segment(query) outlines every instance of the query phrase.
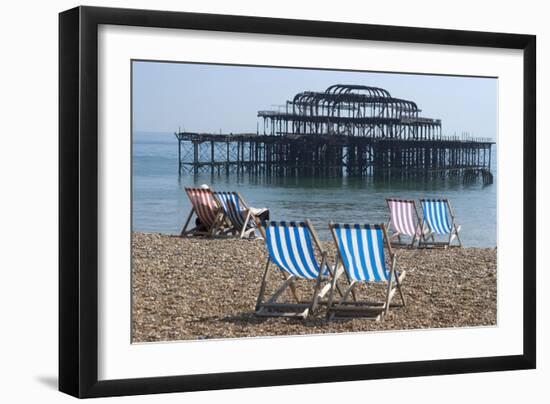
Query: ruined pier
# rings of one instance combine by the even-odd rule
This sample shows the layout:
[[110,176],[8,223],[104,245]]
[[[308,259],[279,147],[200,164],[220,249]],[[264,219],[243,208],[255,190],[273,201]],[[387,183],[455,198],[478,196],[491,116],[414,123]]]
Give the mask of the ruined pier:
[[415,102],[392,97],[385,89],[354,85],[334,85],[322,92],[301,92],[277,110],[259,111],[258,116],[262,122],[256,133],[199,133],[182,131],[175,133],[178,143],[178,165],[180,174],[209,172],[213,174],[241,174],[275,176],[338,176],[371,177],[377,179],[445,178],[460,177],[467,182],[482,180],[484,184],[492,183],[491,163],[492,139],[462,135],[446,136],[442,134],[442,120],[424,117]]

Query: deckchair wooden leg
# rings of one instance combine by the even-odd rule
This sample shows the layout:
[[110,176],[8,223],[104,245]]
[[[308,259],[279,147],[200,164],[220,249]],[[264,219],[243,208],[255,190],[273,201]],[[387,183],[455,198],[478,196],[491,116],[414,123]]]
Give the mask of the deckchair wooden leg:
[[299,302],[300,300],[294,281],[289,285],[292,294],[296,301]]
[[260,307],[264,297],[266,284],[267,280],[270,263],[270,259],[267,260],[267,261],[265,270],[263,275],[262,280],[261,286],[256,305],[256,311],[258,311]]
[[[334,270],[334,273],[331,282],[331,287],[329,293],[327,308],[327,319],[331,320],[330,319],[331,308],[333,303],[334,295],[334,291],[337,284],[337,279],[338,269],[337,265]],[[339,291],[341,296],[342,296],[342,292],[340,291]]]
[[319,291],[321,282],[320,279],[320,275],[318,279],[317,279],[312,298],[312,301],[308,315],[309,314],[314,314],[315,310],[316,310],[319,298]]
[[343,294],[341,300],[341,302],[344,302],[346,300],[350,293],[351,293],[353,297],[355,287],[357,282],[356,281],[352,281],[348,288]]
[[462,243],[460,238],[459,233],[456,228],[456,225],[455,228],[455,233],[458,243],[459,243],[459,247],[462,247]]
[[414,248],[414,246],[417,240],[417,238],[419,239],[418,235],[416,233],[415,231],[415,233],[410,244],[409,243],[409,247],[410,249]]
[[329,322],[333,316],[331,310],[334,300],[334,295],[335,289],[339,294],[342,298],[343,293],[338,283],[338,279],[342,272],[345,272],[345,268],[337,266],[339,265],[338,256],[335,265],[333,271],[329,270],[332,277],[330,284],[329,294],[328,298],[327,307],[327,313],[326,317]]
[[240,233],[239,238],[243,238],[244,235],[248,225],[248,223],[251,217],[251,213],[250,208],[248,211],[245,219],[244,224]]
[[451,245],[451,244],[454,238],[454,232],[452,229],[449,234],[449,238],[447,244],[444,248],[446,249],[452,246]]
[[[294,298],[297,301],[295,302],[300,302],[300,299],[298,294],[296,288],[294,281],[288,285]],[[280,269],[279,269],[282,276],[283,280],[287,280],[287,278],[284,271]]]
[[420,236],[419,234],[418,242],[418,246],[421,247],[421,245],[425,245],[427,243],[426,236],[426,235],[422,230]]
[[351,293],[353,301],[355,301],[356,303],[357,299],[356,293],[355,290],[355,286],[351,291]]
[[[356,281],[352,281],[346,290],[344,291],[340,300],[337,304],[344,304],[347,300],[348,297],[355,287]],[[335,310],[332,310],[332,309],[334,302],[330,302],[327,309],[327,320],[330,321],[334,319],[335,315]]]
[[[401,286],[400,277],[398,273],[396,268],[397,264],[397,257],[396,255],[393,259],[392,265],[393,269],[392,270],[395,277],[396,285],[397,289],[399,293],[404,307],[406,307],[406,304],[403,292]],[[406,271],[403,271],[401,276],[405,277],[404,276]]]
[[[288,287],[293,284],[295,280],[295,276],[291,274],[283,283],[273,294],[266,303],[274,303],[278,298],[286,289]],[[299,303],[299,301],[296,302]]]
[[392,289],[393,279],[395,272],[393,265],[392,264],[392,268],[390,276],[388,282],[387,293],[384,314],[386,317],[389,312],[390,301]]
[[[338,282],[339,277],[343,274],[344,274],[348,281],[348,283],[352,283],[351,282],[348,275],[343,266],[339,268],[339,263],[340,259],[339,255],[337,255],[336,260],[334,267],[334,274],[329,267],[329,271],[333,277],[333,279],[336,278],[335,281],[335,287],[341,298],[343,297],[344,293],[341,288]],[[353,290],[353,296],[355,302],[356,300],[355,292]]]
[[335,271],[334,275],[336,278],[336,282],[335,287],[337,291],[340,296],[340,298],[343,294],[342,290],[338,282],[338,279],[340,275],[344,272],[345,272],[345,269],[342,267],[341,266],[340,273],[341,274],[338,274],[338,270]]
[[[305,304],[298,301],[297,303],[277,303],[277,300],[292,283],[296,280],[294,275],[290,275],[269,298],[264,302],[258,301],[255,314],[258,316],[279,317],[296,317],[307,318],[311,310],[311,304]],[[292,312],[281,312],[280,309],[290,309]],[[299,312],[292,310],[297,308],[303,311]]]
[[[335,264],[333,269],[332,270],[328,264],[327,263],[327,268],[329,273],[333,280],[335,279],[335,287],[341,297],[343,293],[338,283],[338,279],[341,274],[346,272],[342,266],[339,270],[339,258],[337,255]],[[346,275],[347,277],[347,272]],[[332,280],[331,283],[332,285]]]
[[[271,260],[268,258],[262,280],[261,285],[256,304],[255,310],[255,314],[259,316],[289,316],[306,318],[309,314],[311,310],[311,305],[305,305],[301,303],[303,312],[297,313],[291,312],[293,313],[270,312],[274,308],[283,309],[287,307],[294,307],[296,304],[286,303],[277,303],[277,299],[289,288],[294,288],[295,275],[291,275],[286,277],[283,271],[279,269],[284,281],[271,295],[264,303],[265,293],[269,275]],[[300,301],[296,295],[295,296],[297,304],[300,305]]]
[[321,283],[326,263],[326,253],[323,253],[319,272],[313,294],[311,308],[308,314],[314,314],[315,310],[317,306],[318,302],[322,297],[319,292],[320,292]]
[[404,295],[402,291],[401,284],[397,271],[395,271],[395,277],[397,288],[399,293],[404,307],[406,307],[406,303]]
[[188,225],[191,219],[194,212],[194,208],[192,208],[190,213],[189,214],[180,234],[180,236],[183,236],[185,233]]
[[222,229],[224,218],[225,217],[222,211],[217,216],[212,225],[209,231],[209,236],[212,237],[216,235],[217,231]]
[[207,229],[206,234],[207,237],[213,237],[215,230],[217,226],[217,224],[218,218],[216,218],[210,227],[210,228]]

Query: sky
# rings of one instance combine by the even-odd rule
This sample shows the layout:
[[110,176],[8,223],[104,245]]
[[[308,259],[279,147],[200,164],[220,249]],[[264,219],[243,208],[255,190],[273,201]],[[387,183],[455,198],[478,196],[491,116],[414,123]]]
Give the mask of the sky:
[[422,111],[421,116],[442,120],[443,135],[452,135],[467,132],[472,136],[496,139],[497,127],[497,93],[498,79],[407,74],[299,69],[283,68],[134,61],[132,67],[133,131],[138,132],[155,132],[172,133],[180,130],[205,133],[245,133],[256,132],[258,122],[257,111],[275,109],[302,91],[323,91],[332,84],[356,84],[383,88],[389,91],[393,97],[414,101]]

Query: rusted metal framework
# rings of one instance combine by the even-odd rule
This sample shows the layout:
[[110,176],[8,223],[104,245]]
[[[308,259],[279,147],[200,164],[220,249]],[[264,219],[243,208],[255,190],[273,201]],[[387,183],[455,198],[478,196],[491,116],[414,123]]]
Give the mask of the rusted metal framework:
[[297,134],[302,135],[335,135],[357,136],[377,138],[434,140],[442,136],[441,129],[441,120],[428,118],[419,116],[420,110],[415,102],[392,97],[388,91],[380,88],[355,85],[343,85],[339,84],[328,87],[324,92],[317,92],[307,91],[296,94],[292,101],[286,101],[284,111],[259,111],[257,115],[263,119],[263,133],[273,135]]
[[262,121],[263,130],[257,133],[227,134],[177,132],[179,169],[180,175],[187,172],[196,173],[207,171],[218,174],[231,172],[283,176],[371,176],[375,178],[394,179],[446,177],[462,176],[466,182],[481,178],[485,184],[492,182],[491,165],[491,149],[494,142],[490,139],[442,135],[441,120],[419,116],[421,111],[415,102],[392,97],[388,91],[380,88],[355,85],[337,85],[329,86],[324,92],[305,91],[297,94],[279,110],[259,111],[258,116]]

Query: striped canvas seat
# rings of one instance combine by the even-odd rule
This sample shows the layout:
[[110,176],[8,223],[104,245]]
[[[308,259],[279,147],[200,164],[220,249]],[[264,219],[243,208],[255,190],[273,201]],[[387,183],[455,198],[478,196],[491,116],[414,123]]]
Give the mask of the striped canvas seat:
[[390,223],[393,229],[398,233],[413,237],[419,235],[420,231],[419,222],[415,202],[414,200],[387,199],[387,202],[390,214]]
[[431,231],[437,234],[442,234],[442,235],[451,233],[452,228],[451,223],[448,216],[447,205],[447,200],[423,200],[422,203],[424,219]]
[[420,199],[423,215],[423,226],[427,226],[431,232],[431,240],[424,234],[420,236],[419,247],[451,247],[453,242],[456,238],[458,245],[455,246],[461,247],[462,245],[459,234],[461,227],[456,224],[453,212],[448,199]]
[[[326,253],[322,248],[315,232],[310,222],[307,220],[303,222],[285,222],[263,221],[259,230],[264,234],[268,257],[257,301],[255,315],[272,317],[276,316],[305,318],[314,314],[318,305],[322,303],[325,296],[333,287],[331,281],[337,279],[342,272],[334,273],[328,263]],[[266,293],[271,268],[276,269],[276,272],[283,273],[285,278],[279,286],[267,298]],[[307,299],[301,298],[297,286],[306,282],[315,282],[313,290],[306,288],[303,292]],[[316,250],[320,255],[320,264],[318,264],[315,255]],[[337,292],[342,293],[337,285]],[[292,296],[292,302],[287,301]]]
[[194,188],[184,188],[194,209],[197,216],[201,222],[208,227],[213,226],[216,222],[219,210],[218,204],[216,202],[210,189]]
[[272,261],[279,267],[289,274],[300,278],[309,279],[314,279],[318,277],[320,270],[315,258],[310,232],[305,222],[268,222],[264,225],[266,236],[266,244],[269,255]]
[[[343,266],[349,283],[348,287],[342,292],[340,300],[335,300],[334,293],[338,284],[333,280],[328,300],[327,313],[327,319],[357,317],[379,320],[388,314],[390,306],[394,293],[398,290],[404,307],[405,300],[401,287],[405,274],[405,270],[398,273],[396,268],[397,260],[389,242],[387,231],[384,224],[335,224],[331,222],[329,227],[337,249],[337,263],[334,271],[336,272]],[[384,302],[362,299],[358,298],[359,289],[368,290],[372,289],[365,286],[369,283],[381,283],[385,285],[386,296]]]
[[389,275],[385,265],[383,226],[379,225],[335,224],[333,227],[333,232],[338,250],[349,278],[354,281],[365,282],[387,282]]
[[[214,198],[212,191],[208,188],[185,188],[186,193],[192,206],[191,210],[180,234],[182,236],[206,236],[210,237],[222,234],[223,227],[221,210],[217,202]],[[193,228],[187,229],[190,222],[194,214],[198,220]]]
[[213,192],[219,202],[225,214],[228,218],[233,226],[240,231],[243,227],[250,228],[256,224],[253,220],[247,219],[248,208],[242,200],[237,192]]

